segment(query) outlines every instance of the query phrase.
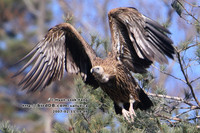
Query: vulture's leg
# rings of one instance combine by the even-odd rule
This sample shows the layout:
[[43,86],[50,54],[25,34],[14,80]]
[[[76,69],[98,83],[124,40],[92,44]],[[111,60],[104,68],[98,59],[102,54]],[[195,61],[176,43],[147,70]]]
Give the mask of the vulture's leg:
[[136,114],[133,108],[133,104],[135,101],[132,96],[130,96],[130,100],[129,101],[130,105],[129,110],[131,118],[131,121],[134,121],[134,117],[132,116],[136,116]]
[[129,111],[128,111],[124,108],[123,103],[119,103],[118,105],[122,108],[122,114],[129,123],[130,121],[130,123],[134,121],[132,121],[134,119],[131,118],[131,122],[129,119],[131,116]]

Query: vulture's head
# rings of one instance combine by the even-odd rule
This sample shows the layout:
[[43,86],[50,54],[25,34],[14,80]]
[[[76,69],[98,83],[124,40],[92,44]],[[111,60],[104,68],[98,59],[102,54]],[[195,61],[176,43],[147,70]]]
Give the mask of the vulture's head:
[[99,66],[96,66],[92,68],[91,69],[90,71],[96,79],[97,80],[100,82],[105,83],[109,81],[109,75],[105,73],[103,67]]

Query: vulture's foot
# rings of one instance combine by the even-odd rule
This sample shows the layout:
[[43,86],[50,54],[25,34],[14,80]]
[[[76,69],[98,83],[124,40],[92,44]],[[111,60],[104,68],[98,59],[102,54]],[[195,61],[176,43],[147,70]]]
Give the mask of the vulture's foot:
[[136,117],[135,112],[132,107],[132,110],[127,111],[127,110],[123,108],[122,111],[122,113],[125,119],[130,123],[134,122],[134,117],[135,115]]

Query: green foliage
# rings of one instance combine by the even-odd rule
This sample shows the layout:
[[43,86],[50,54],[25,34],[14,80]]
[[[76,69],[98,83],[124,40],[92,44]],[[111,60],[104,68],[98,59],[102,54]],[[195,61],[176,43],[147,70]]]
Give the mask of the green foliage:
[[6,63],[5,67],[6,66],[11,66],[15,64],[16,62],[17,64],[17,60],[21,59],[27,52],[31,50],[30,45],[27,45],[27,42],[24,40],[20,41],[22,40],[19,40],[11,39],[7,41],[7,44],[5,49],[1,49],[0,47],[0,57],[3,58],[5,64]]
[[73,15],[69,13],[70,14],[67,14],[66,18],[64,15],[63,17],[63,21],[64,19],[66,23],[73,24],[74,23],[74,19]]
[[[70,114],[69,119],[69,125],[67,128],[67,130],[63,130],[61,129],[61,125],[57,124],[54,127],[55,131],[63,133],[68,132],[72,130],[75,132],[84,132],[82,133],[92,132],[90,133],[97,132],[108,133],[114,128],[113,119],[113,113],[112,102],[104,92],[99,88],[95,90],[88,86],[85,86],[81,79],[78,79],[75,81],[76,85],[76,98],[87,99],[87,101],[83,103],[88,106],[85,108],[81,110],[87,111],[84,113]],[[84,102],[80,102],[80,104],[82,103]],[[80,110],[82,109],[77,109]]]
[[40,119],[40,115],[36,113],[31,113],[27,115],[27,118],[33,121],[36,121]]
[[200,46],[198,46],[196,50],[195,55],[197,56],[197,60],[200,65]]
[[131,131],[140,132],[146,132],[146,131],[150,132],[158,129],[157,125],[156,127],[156,122],[154,117],[150,117],[151,113],[138,110],[137,112],[137,116],[134,123],[129,123],[120,115],[116,115],[114,110],[113,103],[107,95],[99,88],[95,89],[95,90],[88,86],[85,86],[81,79],[77,79],[75,82],[76,86],[76,96],[74,97],[78,98],[87,99],[87,102],[84,104],[87,104],[87,108],[83,109],[87,111],[86,113],[79,113],[70,115],[67,129],[62,131],[62,126],[58,124],[57,123],[54,127],[56,131],[60,131],[62,133],[69,132],[72,130],[75,132],[92,132],[90,133],[97,132],[107,133],[110,132],[133,132]]
[[112,123],[113,119],[113,117],[112,113],[109,113],[112,115],[108,115],[109,112],[114,112],[113,111],[111,107],[112,103],[112,102],[104,92],[99,88],[95,90],[88,86],[85,86],[81,79],[77,79],[75,82],[76,86],[77,84],[76,91],[76,98],[88,99],[86,100],[88,101],[84,103],[87,104],[87,108],[85,108],[83,109],[87,112],[85,113],[80,113],[72,115],[72,117],[69,117],[69,122],[71,127],[77,132],[106,132],[108,131],[107,126]]
[[22,131],[18,130],[15,126],[12,126],[8,121],[6,122],[1,122],[0,125],[0,133],[25,133],[25,129]]
[[141,88],[146,88],[148,90],[150,88],[150,84],[154,81],[154,75],[153,77],[152,73],[149,72],[144,74],[140,74],[138,73],[134,74],[134,77],[137,81]]
[[[95,50],[96,51],[98,51],[98,52],[97,55],[98,53],[100,57],[101,56],[104,57],[108,54],[109,50],[109,40],[107,39],[99,39],[99,36],[97,35],[90,35],[91,39],[89,40],[91,40],[91,44],[90,44]],[[103,50],[102,51],[99,51],[97,50],[99,50],[100,46],[103,46]],[[99,53],[102,52],[106,55],[104,55],[99,54]]]
[[181,16],[183,11],[183,7],[181,5],[179,0],[174,0],[172,4],[171,5],[175,10],[179,16]]
[[196,31],[198,34],[199,36],[200,32],[200,24],[198,23],[195,24]]
[[53,128],[54,133],[67,133],[67,132],[64,127],[63,125],[56,123],[54,126],[54,130]]
[[196,126],[186,123],[182,122],[177,125],[175,126],[177,127],[169,127],[169,125],[164,123],[161,125],[162,132],[165,133],[199,133],[200,131],[197,127],[197,124]]
[[[77,79],[75,82],[76,86],[76,93],[75,98],[82,98],[88,101],[83,104],[87,104],[87,108],[83,108],[88,112],[84,113],[71,114],[68,119],[68,123],[64,126],[60,124],[55,124],[54,129],[57,133],[80,132],[87,133],[91,133],[95,132],[102,133],[116,132],[123,133],[154,133],[161,132],[166,133],[170,132],[174,133],[185,132],[199,132],[196,124],[193,125],[186,122],[176,123],[178,124],[171,125],[167,122],[160,119],[159,117],[155,116],[155,113],[163,109],[167,111],[169,109],[164,106],[168,101],[164,98],[150,97],[153,102],[154,106],[150,109],[146,111],[136,110],[136,115],[137,115],[134,119],[134,123],[130,123],[126,120],[120,115],[116,115],[114,110],[113,103],[107,95],[99,88],[95,90],[88,86],[83,83],[81,79]],[[149,82],[145,81],[145,77],[146,78],[152,74],[147,74],[145,75],[137,75],[139,82],[148,84]],[[165,89],[161,88],[157,88],[155,94],[166,94]],[[170,117],[172,115],[162,110],[161,114],[165,115]],[[153,76],[152,79],[153,81]]]
[[185,40],[185,41],[180,43],[178,46],[178,48],[183,50],[187,49],[190,44],[193,44],[193,40],[191,39],[187,40]]

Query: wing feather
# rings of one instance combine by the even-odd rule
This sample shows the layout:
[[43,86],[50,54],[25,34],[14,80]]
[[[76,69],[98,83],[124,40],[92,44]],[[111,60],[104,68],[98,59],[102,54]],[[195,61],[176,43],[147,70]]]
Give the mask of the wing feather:
[[122,62],[130,71],[141,73],[145,72],[148,67],[154,62],[152,61],[156,61],[160,63],[168,63],[167,56],[171,58],[173,58],[173,54],[175,53],[174,47],[172,46],[173,42],[172,41],[166,34],[170,34],[170,32],[165,28],[156,22],[148,18],[141,14],[134,8],[118,8],[111,10],[108,15],[110,27],[112,38],[112,52],[116,55],[118,60]]
[[[65,69],[69,73],[76,73],[76,74],[80,73],[85,83],[89,84],[95,87],[98,87],[98,84],[94,78],[90,73],[90,70],[92,66],[92,62],[96,56],[96,55],[92,48],[85,41],[82,37],[72,25],[66,23],[62,23],[50,29],[44,38],[23,58],[19,62],[25,61],[28,57],[32,56],[30,59],[14,76],[16,76],[20,74],[24,71],[30,66],[32,66],[28,72],[19,83],[19,85],[23,85],[22,89],[27,89],[28,87],[28,92],[33,92],[39,89],[42,90],[53,81],[60,80],[63,76]],[[34,62],[33,66],[31,64]]]

